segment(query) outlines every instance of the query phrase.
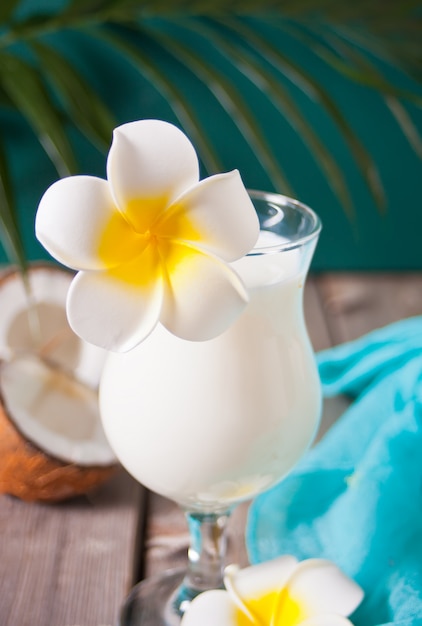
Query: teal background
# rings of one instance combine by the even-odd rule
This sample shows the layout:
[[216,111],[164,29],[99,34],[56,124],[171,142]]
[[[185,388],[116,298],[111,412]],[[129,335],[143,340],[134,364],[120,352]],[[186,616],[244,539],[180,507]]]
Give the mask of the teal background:
[[[220,70],[236,87],[244,100],[251,105],[259,127],[263,131],[288,175],[297,198],[313,207],[323,219],[323,231],[313,264],[313,270],[403,270],[422,268],[421,230],[422,224],[421,160],[411,148],[380,94],[345,78],[317,57],[311,49],[275,25],[252,22],[265,36],[315,77],[328,90],[378,165],[387,200],[384,210],[376,206],[341,135],[325,111],[274,69],[274,81],[282,81],[294,96],[297,104],[317,131],[344,171],[352,193],[355,211],[351,216],[341,206],[317,164],[298,135],[280,115],[269,99],[224,56],[210,41],[185,27],[193,22],[188,17],[178,20],[152,19],[147,23],[152,32],[161,30],[185,43]],[[47,38],[74,63],[109,105],[118,124],[141,118],[161,118],[181,125],[165,98],[129,63],[106,44],[79,32],[66,31]],[[149,38],[133,42],[158,61],[160,65],[181,87],[198,112],[205,134],[218,153],[225,170],[239,169],[246,185],[251,188],[273,189],[270,180],[231,118],[221,107],[211,90],[178,61]],[[6,145],[15,184],[19,216],[27,253],[30,259],[44,259],[49,257],[34,238],[34,217],[42,192],[59,177],[27,124],[16,113],[0,107],[0,128]],[[68,129],[78,156],[81,172],[105,177],[106,156],[98,151],[74,128]],[[422,89],[402,72],[382,64],[381,69],[399,87],[412,89],[422,96]],[[417,128],[422,129],[422,111],[407,102],[406,108]]]

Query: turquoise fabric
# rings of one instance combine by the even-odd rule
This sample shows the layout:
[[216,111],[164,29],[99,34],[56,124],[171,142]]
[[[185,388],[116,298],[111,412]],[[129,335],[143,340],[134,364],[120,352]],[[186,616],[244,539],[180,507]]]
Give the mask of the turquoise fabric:
[[351,618],[356,626],[392,625],[399,626],[422,626],[422,316],[401,321],[373,332],[360,339],[320,353],[317,358],[325,395],[348,394],[354,398],[351,405],[337,422],[285,480],[268,492],[258,497],[251,505],[247,526],[247,545],[251,562],[260,562],[285,553],[293,554],[300,558],[321,557],[331,559],[362,586],[365,592],[365,600]]

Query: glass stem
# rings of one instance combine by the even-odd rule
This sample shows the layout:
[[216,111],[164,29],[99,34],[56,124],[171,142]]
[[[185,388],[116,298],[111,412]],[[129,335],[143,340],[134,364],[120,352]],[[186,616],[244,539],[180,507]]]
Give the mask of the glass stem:
[[215,513],[202,513],[190,512],[186,513],[190,536],[190,546],[188,550],[188,565],[186,575],[174,601],[173,606],[179,614],[183,614],[188,604],[195,596],[204,591],[223,587],[223,578],[225,563],[227,543],[226,530],[230,515],[230,511]]

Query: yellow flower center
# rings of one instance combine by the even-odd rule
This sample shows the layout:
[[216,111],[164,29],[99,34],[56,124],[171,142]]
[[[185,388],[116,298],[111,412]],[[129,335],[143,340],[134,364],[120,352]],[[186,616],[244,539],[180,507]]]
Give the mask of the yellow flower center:
[[134,231],[125,220],[121,214],[114,212],[101,234],[98,245],[98,255],[105,265],[111,267],[129,261],[139,254],[140,243],[143,237]]
[[236,613],[236,626],[268,626],[298,626],[306,616],[303,606],[289,594],[288,589],[284,588],[281,592],[275,591],[270,592],[258,598],[251,598],[244,601],[250,613],[253,617],[253,621],[239,608]]
[[164,215],[162,208],[163,198],[154,198],[145,200],[135,200],[129,203],[126,212],[129,222],[118,212],[114,213],[101,234],[98,249],[98,254],[108,268],[108,272],[110,276],[129,285],[140,287],[147,286],[162,276],[167,280],[178,266],[198,252],[190,247],[191,242],[201,241],[201,233],[194,225],[181,205],[172,207],[171,213]]
[[154,224],[160,217],[168,203],[168,199],[164,196],[155,196],[149,197],[135,198],[129,201],[125,207],[125,213],[129,222],[137,233],[144,233],[152,228]]

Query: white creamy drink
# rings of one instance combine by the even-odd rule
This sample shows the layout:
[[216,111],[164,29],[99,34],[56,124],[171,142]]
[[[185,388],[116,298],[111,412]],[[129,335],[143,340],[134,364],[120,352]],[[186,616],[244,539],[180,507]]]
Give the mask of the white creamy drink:
[[[118,618],[123,626],[180,626],[199,593],[223,589],[226,557],[225,530],[231,507],[270,488],[290,471],[313,440],[319,422],[321,399],[319,376],[303,318],[303,288],[321,227],[319,217],[303,203],[280,194],[246,189],[238,169],[201,178],[199,157],[189,139],[178,127],[160,120],[139,120],[116,127],[107,160],[107,178],[76,175],[56,181],[43,195],[37,213],[35,233],[54,258],[77,271],[68,290],[66,308],[69,325],[78,337],[109,352],[100,381],[99,406],[105,434],[117,458],[133,477],[151,490],[176,501],[185,509],[191,538],[186,574],[172,572],[134,586]],[[213,614],[217,622],[230,623],[241,615],[224,603],[223,613]],[[271,621],[282,615],[277,596]],[[265,596],[266,608],[270,608],[273,588]]]
[[119,459],[131,474],[150,489],[174,500],[190,509],[215,510],[255,495],[279,481],[295,464],[312,441],[319,421],[321,400],[319,380],[302,313],[302,298],[305,275],[298,249],[281,253],[246,256],[233,265],[243,279],[250,293],[250,302],[241,316],[226,332],[212,340],[201,342],[183,341],[159,325],[144,342],[127,354],[110,354],[103,374],[100,392],[100,406],[106,434]]

